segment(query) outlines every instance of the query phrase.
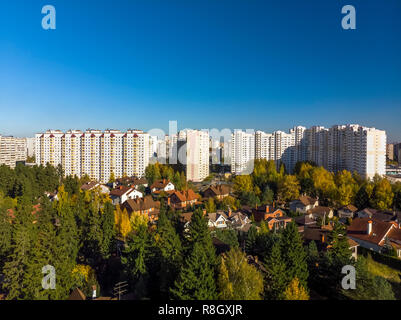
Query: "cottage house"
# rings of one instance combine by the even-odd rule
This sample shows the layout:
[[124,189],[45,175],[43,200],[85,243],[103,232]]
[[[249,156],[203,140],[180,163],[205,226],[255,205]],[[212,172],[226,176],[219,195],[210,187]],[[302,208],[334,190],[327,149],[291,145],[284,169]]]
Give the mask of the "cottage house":
[[272,206],[267,205],[263,205],[256,208],[257,209],[252,209],[252,213],[256,222],[264,221],[270,218],[275,218],[282,217],[286,215],[284,211],[282,209],[276,208]]
[[362,218],[371,218],[376,220],[380,220],[380,221],[392,223],[398,228],[400,227],[400,214],[399,212],[395,212],[383,211],[375,209],[370,208],[366,208],[356,213],[357,217]]
[[133,199],[142,198],[143,194],[139,191],[132,187],[123,186],[119,186],[119,187],[115,189],[110,192],[110,197],[114,205],[121,204],[125,203],[128,199]]
[[215,198],[220,200],[228,196],[230,192],[230,187],[227,185],[222,185],[211,186],[206,189],[203,193],[204,198]]
[[322,206],[315,206],[315,207],[307,211],[307,214],[309,214],[313,216],[316,220],[319,216],[322,219],[329,219],[333,218],[334,213],[332,209],[328,207]]
[[170,180],[164,179],[160,180],[158,180],[153,183],[150,188],[152,193],[159,193],[163,191],[165,192],[174,191],[175,187],[173,183]]
[[345,206],[339,209],[338,212],[338,217],[341,218],[354,218],[355,213],[359,210],[353,205],[351,204],[346,206]]
[[199,195],[195,193],[192,189],[189,189],[185,191],[176,191],[170,194],[167,200],[168,201],[168,205],[175,209],[183,209],[196,204],[201,204],[197,201],[200,197]]
[[129,215],[133,213],[137,213],[143,215],[147,215],[149,219],[150,222],[155,222],[158,218],[159,211],[160,207],[160,202],[156,201],[153,200],[152,196],[148,195],[143,198],[139,198],[129,199],[125,202],[123,203],[122,208],[126,208]]
[[302,195],[304,196],[301,196],[297,199],[290,202],[290,210],[294,212],[299,212],[305,214],[307,213],[307,211],[312,209],[319,205],[318,199]]
[[228,226],[229,221],[228,217],[224,212],[220,211],[218,212],[212,213],[208,213],[206,216],[206,217],[208,221],[208,227],[211,228],[219,228],[217,229],[227,228]]
[[378,220],[371,218],[355,218],[347,230],[348,237],[357,242],[360,246],[380,253],[387,244],[391,245],[397,252],[398,257],[401,258],[401,229],[397,228],[393,223]]
[[[332,230],[332,225],[326,225],[321,227],[314,226],[310,227],[305,227],[302,234],[305,244],[309,244],[312,241],[314,241],[319,251],[324,251],[329,250],[331,245],[329,241],[329,234]],[[347,238],[348,243],[351,251],[351,256],[357,261],[357,248],[359,245],[357,242],[348,237]]]

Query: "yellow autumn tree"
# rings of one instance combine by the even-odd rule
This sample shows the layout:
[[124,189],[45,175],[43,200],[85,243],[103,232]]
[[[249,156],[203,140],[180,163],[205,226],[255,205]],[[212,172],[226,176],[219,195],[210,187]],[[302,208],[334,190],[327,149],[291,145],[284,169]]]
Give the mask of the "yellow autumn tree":
[[307,292],[304,287],[300,284],[298,278],[295,277],[290,283],[286,289],[284,293],[284,300],[309,300],[309,296]]
[[299,197],[300,187],[299,181],[298,181],[296,176],[294,175],[286,175],[281,179],[279,180],[278,187],[278,198],[281,200],[286,201],[290,201],[298,198]]
[[131,227],[132,231],[138,231],[141,225],[144,225],[146,228],[148,225],[149,219],[147,215],[139,213],[140,212],[133,212],[131,215],[130,219]]
[[245,192],[249,192],[253,191],[253,186],[252,179],[250,175],[239,175],[234,178],[234,188],[235,192],[240,193]]
[[119,233],[121,221],[122,212],[120,206],[118,205],[117,204],[116,209],[114,212],[114,226],[117,233]]
[[65,189],[64,185],[60,185],[62,186],[59,186],[57,194],[58,201],[54,203],[54,207],[56,208],[59,215],[61,216],[66,211],[64,210],[69,204],[69,196],[68,192],[65,191]]
[[125,239],[128,234],[132,231],[132,228],[130,220],[128,213],[126,209],[122,210],[120,206],[118,205],[117,204],[116,209],[114,212],[114,222],[116,233],[120,236]]
[[221,262],[217,282],[219,293],[219,298],[223,300],[261,300],[263,289],[263,275],[253,266],[248,263],[246,255],[238,248],[232,248],[230,251],[221,256]]
[[72,271],[72,275],[74,280],[81,280],[87,282],[92,271],[93,272],[94,272],[92,268],[88,265],[77,264]]
[[88,265],[77,264],[72,271],[72,275],[73,287],[77,287],[81,289],[86,296],[90,296],[92,293],[92,286],[96,286],[98,291],[100,289],[97,280],[95,271]]
[[122,237],[125,239],[127,236],[132,230],[132,228],[128,213],[126,209],[125,209],[122,211],[120,224],[120,230],[119,230]]

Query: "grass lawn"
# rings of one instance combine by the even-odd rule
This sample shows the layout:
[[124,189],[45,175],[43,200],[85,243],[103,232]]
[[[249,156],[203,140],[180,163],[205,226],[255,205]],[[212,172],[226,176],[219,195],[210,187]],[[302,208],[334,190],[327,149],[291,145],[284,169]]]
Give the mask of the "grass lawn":
[[367,258],[369,272],[376,276],[380,276],[387,279],[391,284],[393,288],[393,289],[396,299],[401,300],[401,271],[392,268],[384,264],[374,261],[370,255]]

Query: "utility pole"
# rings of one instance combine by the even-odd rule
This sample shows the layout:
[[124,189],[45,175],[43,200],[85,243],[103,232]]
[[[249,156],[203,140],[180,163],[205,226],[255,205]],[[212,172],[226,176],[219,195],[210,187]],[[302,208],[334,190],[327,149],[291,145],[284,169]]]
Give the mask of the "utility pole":
[[114,296],[118,296],[118,300],[121,300],[121,295],[122,295],[128,291],[126,288],[127,288],[128,284],[126,281],[124,281],[116,284],[113,290],[113,292]]

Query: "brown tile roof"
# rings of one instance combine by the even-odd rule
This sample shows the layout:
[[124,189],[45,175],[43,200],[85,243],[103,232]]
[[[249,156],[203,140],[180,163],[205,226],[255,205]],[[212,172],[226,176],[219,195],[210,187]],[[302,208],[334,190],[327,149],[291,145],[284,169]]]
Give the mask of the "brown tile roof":
[[348,205],[342,208],[343,210],[345,209],[350,211],[353,212],[353,213],[358,211],[358,208],[351,204]]
[[369,208],[365,208],[365,209],[360,211],[361,213],[365,213],[366,214],[370,217],[374,219],[386,222],[390,222],[396,220],[397,218],[397,214],[393,214],[393,212],[383,211],[382,211],[375,209]]
[[200,198],[201,197],[192,190],[193,189],[189,189],[185,191],[176,191],[169,196],[173,197],[171,196],[176,196],[179,200],[181,202],[196,200]]
[[392,241],[400,244],[401,246],[401,229],[397,228],[392,228],[388,234],[387,237]]
[[324,214],[328,215],[332,209],[328,207],[320,206],[316,206],[315,208],[308,210],[308,213],[311,214],[316,214],[320,216],[324,216]]
[[295,218],[295,222],[300,225],[307,225],[316,224],[316,223],[315,219],[309,217],[311,216],[308,215],[303,215]]
[[130,213],[140,211],[148,210],[152,208],[159,208],[160,206],[160,202],[156,201],[153,200],[152,196],[148,195],[143,198],[129,199],[125,202],[122,206],[126,208],[129,214]]
[[158,189],[164,189],[170,182],[171,181],[167,179],[163,179],[161,180],[157,180],[152,184],[151,189],[155,188]]
[[[391,223],[385,222],[378,220],[370,218],[357,218],[352,221],[351,225],[347,229],[347,234],[348,236],[379,245],[383,245],[381,243],[386,235],[393,226]],[[368,236],[367,229],[368,221],[372,221],[372,231]]]
[[317,200],[317,199],[307,196],[301,196],[300,195],[299,200],[302,204],[306,206],[314,204]]
[[117,188],[112,190],[110,193],[110,197],[111,196],[121,197],[124,194],[130,191],[131,190],[133,190],[133,188],[125,186],[121,186]]
[[228,220],[228,219],[227,215],[223,212],[216,212],[212,213],[208,213],[207,216],[208,219],[214,222],[221,216],[222,216],[226,219]]
[[121,184],[135,185],[144,185],[148,183],[146,179],[144,178],[128,177],[125,177],[117,179],[117,182]]
[[204,191],[206,192],[208,190],[212,191],[216,196],[222,195],[226,195],[229,194],[230,190],[230,186],[221,184],[221,185],[210,186],[209,188]]
[[329,234],[330,230],[323,229],[319,227],[305,227],[303,234],[303,236],[304,240],[309,241],[321,242],[322,240],[322,236],[324,237],[324,241],[327,241],[327,235]]
[[98,185],[99,183],[95,181],[90,181],[92,182],[89,182],[81,186],[81,189],[85,191],[91,190],[92,189]]

